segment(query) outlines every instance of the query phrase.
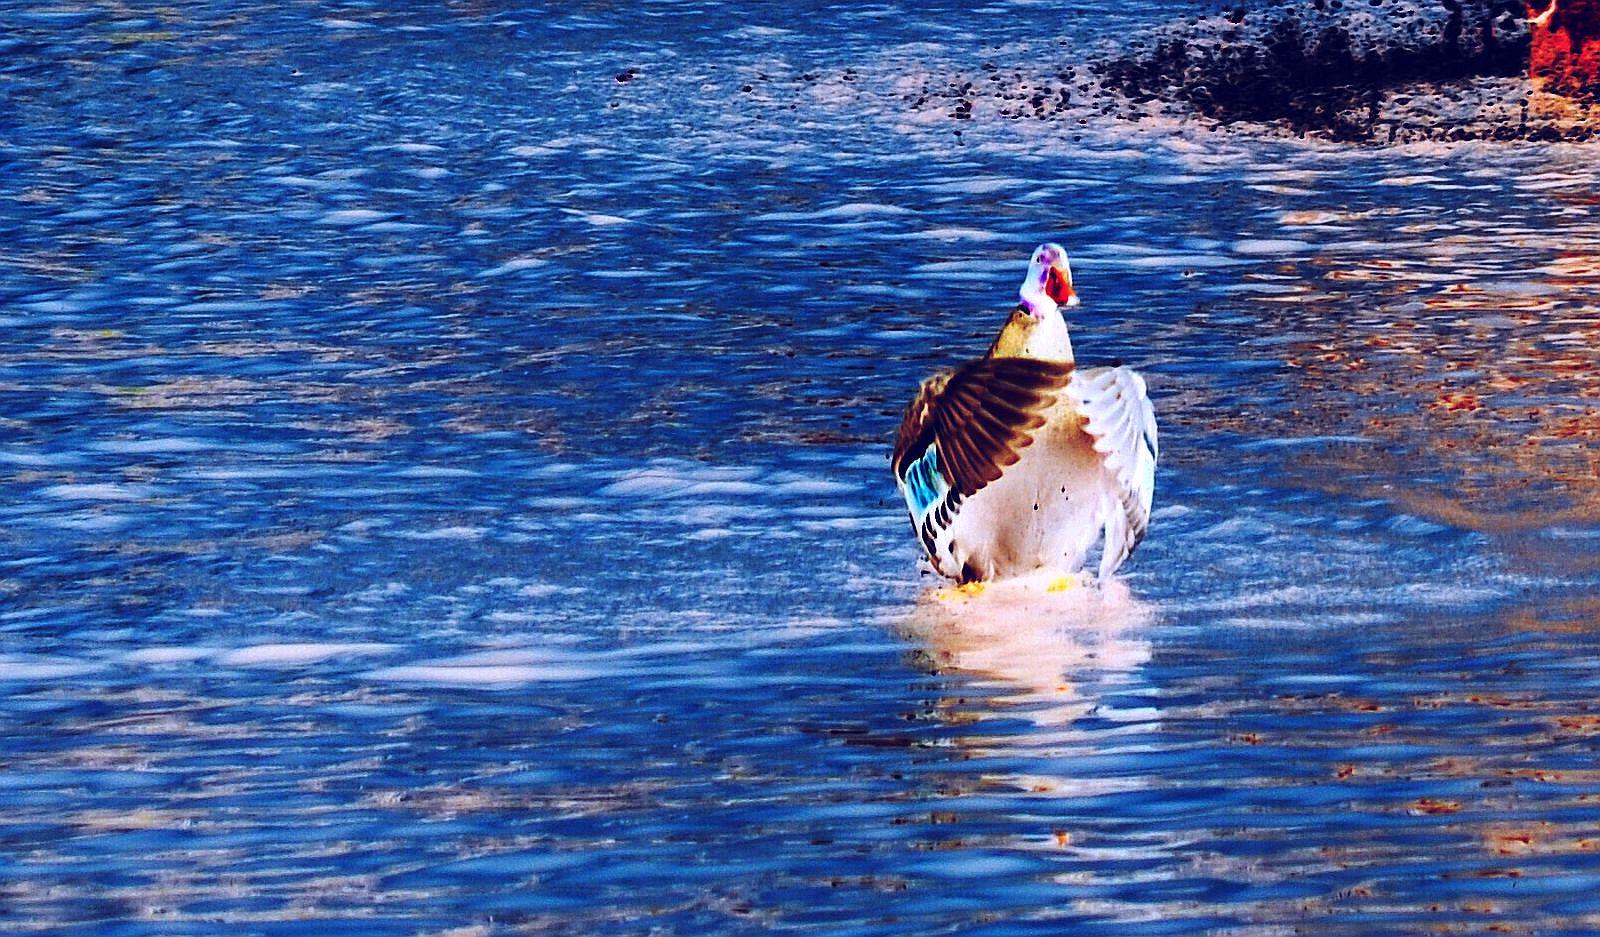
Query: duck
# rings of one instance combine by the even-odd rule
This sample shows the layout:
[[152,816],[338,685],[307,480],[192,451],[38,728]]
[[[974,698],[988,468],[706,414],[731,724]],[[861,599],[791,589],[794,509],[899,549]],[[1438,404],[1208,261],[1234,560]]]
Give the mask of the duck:
[[1159,448],[1157,424],[1144,377],[1126,366],[1078,368],[1063,310],[1080,306],[1066,250],[1048,242],[1034,251],[1015,306],[985,355],[926,379],[906,410],[896,436],[891,465],[917,537],[933,570],[970,594],[991,581],[1044,573],[1057,591],[1088,580],[1082,571],[1094,546],[1099,545],[1098,580],[1106,583],[1140,544],[1149,526]]

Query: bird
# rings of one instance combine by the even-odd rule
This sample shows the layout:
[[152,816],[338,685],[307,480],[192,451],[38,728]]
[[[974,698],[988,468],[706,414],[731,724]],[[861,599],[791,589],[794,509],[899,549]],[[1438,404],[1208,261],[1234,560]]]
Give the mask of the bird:
[[903,415],[890,461],[914,530],[933,569],[972,595],[990,581],[1046,572],[1056,575],[1051,591],[1072,587],[1097,541],[1101,546],[1097,578],[1105,583],[1140,543],[1149,525],[1159,449],[1157,424],[1144,379],[1128,366],[1077,368],[1063,309],[1080,306],[1065,249],[1050,242],[1035,249],[1015,307],[985,355],[926,379]]

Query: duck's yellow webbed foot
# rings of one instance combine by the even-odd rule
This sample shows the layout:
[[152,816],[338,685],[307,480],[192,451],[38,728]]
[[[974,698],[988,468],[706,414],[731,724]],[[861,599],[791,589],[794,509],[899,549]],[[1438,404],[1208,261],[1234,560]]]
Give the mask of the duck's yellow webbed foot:
[[1046,591],[1050,593],[1058,593],[1068,591],[1079,586],[1079,581],[1075,576],[1067,575],[1061,575],[1051,580],[1047,587]]
[[963,598],[971,598],[981,595],[987,587],[987,582],[969,582],[957,585],[953,587],[942,589],[935,593],[936,598],[942,601],[951,601]]

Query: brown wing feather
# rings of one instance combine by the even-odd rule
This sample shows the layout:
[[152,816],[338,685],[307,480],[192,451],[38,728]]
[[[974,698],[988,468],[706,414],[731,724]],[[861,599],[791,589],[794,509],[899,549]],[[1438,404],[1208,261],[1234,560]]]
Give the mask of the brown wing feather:
[[[939,445],[940,469],[955,490],[967,497],[999,478],[1004,467],[1014,464],[1033,439],[1032,431],[1045,424],[1043,413],[1053,404],[1072,373],[1073,365],[1029,358],[1007,357],[978,359],[959,368],[929,403],[931,427],[922,431]],[[916,449],[918,455],[926,449],[926,442]],[[897,446],[897,465],[902,460]]]
[[932,417],[933,406],[948,382],[950,374],[942,373],[926,379],[920,387],[918,395],[907,408],[898,431],[891,466],[896,477],[903,479],[908,465],[920,457],[933,441],[934,427]]

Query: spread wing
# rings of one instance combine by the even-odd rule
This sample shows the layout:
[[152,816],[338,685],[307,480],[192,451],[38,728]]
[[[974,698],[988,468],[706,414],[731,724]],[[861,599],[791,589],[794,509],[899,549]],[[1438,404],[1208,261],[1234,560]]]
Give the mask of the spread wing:
[[899,427],[890,466],[897,479],[904,483],[910,464],[922,458],[934,441],[932,410],[935,402],[950,379],[950,373],[941,373],[928,378],[921,384],[917,396],[906,409]]
[[891,465],[904,491],[915,520],[951,489],[966,498],[1000,477],[1004,468],[1018,461],[1021,450],[1033,442],[1033,431],[1045,424],[1044,412],[1052,406],[1071,377],[1073,365],[1028,358],[1007,357],[974,359],[948,376],[927,380],[902,421]]
[[1154,489],[1154,471],[1159,452],[1157,424],[1143,378],[1127,367],[1088,369],[1074,373],[1066,389],[1084,420],[1083,427],[1093,441],[1093,448],[1100,454],[1109,486],[1111,503],[1106,505],[1105,544],[1099,571],[1102,578],[1115,571],[1141,541],[1148,526]]

